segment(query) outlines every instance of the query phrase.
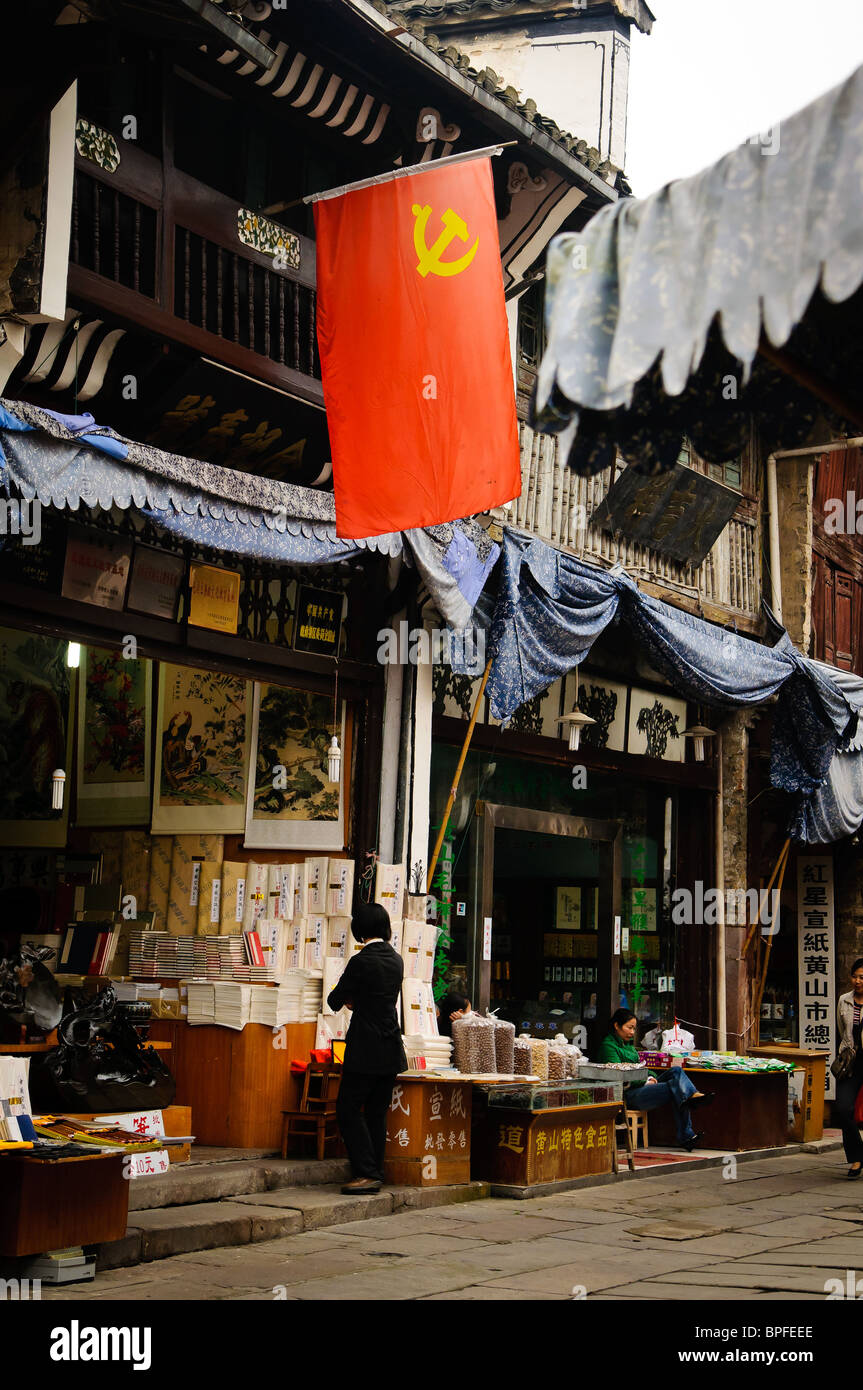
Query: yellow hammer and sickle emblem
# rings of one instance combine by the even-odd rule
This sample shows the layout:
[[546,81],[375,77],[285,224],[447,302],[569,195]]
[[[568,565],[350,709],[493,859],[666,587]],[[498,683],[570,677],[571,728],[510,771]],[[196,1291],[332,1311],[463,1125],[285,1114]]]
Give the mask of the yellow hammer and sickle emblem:
[[414,244],[418,260],[417,270],[421,276],[427,277],[430,272],[440,276],[452,276],[460,274],[469,267],[475,256],[479,243],[479,236],[471,248],[459,259],[452,261],[442,261],[442,255],[455,238],[467,243],[469,236],[467,225],[457,213],[450,208],[440,217],[444,229],[432,246],[428,248],[426,235],[432,210],[428,205],[421,207],[414,204],[412,211],[415,218]]

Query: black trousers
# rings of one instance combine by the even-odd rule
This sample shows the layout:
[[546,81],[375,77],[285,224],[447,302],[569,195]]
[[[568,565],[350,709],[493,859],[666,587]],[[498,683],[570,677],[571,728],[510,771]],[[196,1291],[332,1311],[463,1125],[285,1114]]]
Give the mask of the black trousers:
[[336,1110],[338,1123],[342,1138],[347,1150],[354,1178],[367,1178],[383,1181],[383,1168],[386,1140],[388,1110],[391,1104],[395,1075],[373,1075],[348,1070],[342,1072]]
[[836,1097],[832,1109],[833,1122],[841,1127],[844,1148],[847,1161],[851,1163],[863,1162],[863,1141],[860,1134],[860,1128],[854,1119],[854,1108],[859,1089],[863,1083],[863,1075],[854,1075],[838,1081],[836,1085]]

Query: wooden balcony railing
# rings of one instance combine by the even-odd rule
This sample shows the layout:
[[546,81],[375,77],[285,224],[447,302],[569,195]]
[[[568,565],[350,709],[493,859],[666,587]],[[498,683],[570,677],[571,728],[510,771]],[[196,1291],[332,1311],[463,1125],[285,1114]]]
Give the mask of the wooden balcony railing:
[[271,257],[238,239],[238,205],[175,168],[168,168],[133,147],[123,148],[120,165],[111,173],[88,159],[77,159],[70,239],[70,295],[125,320],[317,404],[323,404],[316,336],[315,245],[308,238],[300,238],[300,268],[279,268]]
[[510,523],[582,557],[609,567],[618,562],[637,578],[668,592],[668,597],[696,610],[723,609],[714,616],[734,619],[742,627],[754,630],[759,625],[761,595],[758,520],[744,505],[732,519],[698,569],[677,562],[644,545],[590,526],[589,519],[610,488],[611,469],[588,479],[574,474],[561,459],[556,436],[539,434],[521,422],[522,496],[509,507]]

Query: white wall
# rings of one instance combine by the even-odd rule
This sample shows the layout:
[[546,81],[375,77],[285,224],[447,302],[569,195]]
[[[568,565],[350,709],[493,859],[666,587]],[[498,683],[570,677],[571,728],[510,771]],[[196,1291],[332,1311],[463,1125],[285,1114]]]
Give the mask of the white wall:
[[521,99],[533,98],[541,115],[552,118],[564,131],[582,139],[616,165],[624,168],[630,46],[625,26],[617,28],[601,20],[591,22],[583,19],[539,26],[529,25],[515,32],[495,33],[460,39],[460,46],[468,53],[474,66],[480,69],[487,66],[519,91]]

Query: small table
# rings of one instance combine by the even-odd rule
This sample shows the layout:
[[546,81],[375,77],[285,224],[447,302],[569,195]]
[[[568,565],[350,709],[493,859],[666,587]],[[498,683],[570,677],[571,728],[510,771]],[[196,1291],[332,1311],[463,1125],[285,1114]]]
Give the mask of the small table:
[[[700,1091],[715,1093],[712,1103],[696,1107],[692,1112],[693,1128],[702,1135],[700,1147],[729,1152],[785,1146],[788,1141],[788,1074],[784,1072],[738,1072],[687,1065],[683,1068]],[[666,1144],[678,1148],[673,1106],[669,1105],[649,1112],[650,1147]],[[664,1069],[654,1068],[657,1079],[662,1081]]]

